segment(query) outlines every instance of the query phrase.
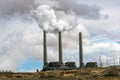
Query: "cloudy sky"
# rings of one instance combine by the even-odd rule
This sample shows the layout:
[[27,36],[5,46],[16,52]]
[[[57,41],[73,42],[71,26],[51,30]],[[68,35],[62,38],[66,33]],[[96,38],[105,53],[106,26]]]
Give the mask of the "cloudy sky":
[[48,60],[51,61],[58,61],[58,48],[58,31],[62,31],[63,39],[63,53],[64,61],[75,61],[78,66],[79,61],[78,54],[79,53],[78,48],[78,33],[82,31],[83,37],[83,43],[84,61],[85,63],[91,61],[97,61],[99,64],[99,60],[101,57],[101,61],[105,64],[106,60],[109,60],[108,64],[113,64],[114,57],[115,59],[116,65],[118,65],[120,54],[120,26],[120,15],[119,17],[120,11],[120,1],[118,0],[0,0],[0,70],[24,71],[35,71],[37,68],[42,69],[43,63],[43,34],[43,30],[46,30],[48,33],[47,37],[48,41],[47,40],[48,48]]

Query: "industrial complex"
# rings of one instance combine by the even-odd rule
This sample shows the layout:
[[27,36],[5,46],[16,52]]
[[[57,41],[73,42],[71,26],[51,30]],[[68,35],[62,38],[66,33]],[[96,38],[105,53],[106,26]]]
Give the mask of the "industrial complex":
[[44,51],[43,49],[44,53],[44,57],[43,61],[44,61],[43,71],[52,70],[73,70],[86,67],[87,68],[96,68],[97,66],[97,62],[89,62],[85,65],[84,66],[83,57],[82,42],[82,34],[80,31],[79,36],[79,67],[76,67],[76,63],[74,62],[69,62],[63,63],[63,59],[62,46],[62,31],[61,33],[59,30],[58,35],[59,40],[58,38],[59,42],[58,40],[59,50],[59,61],[57,62],[49,62],[48,64],[47,57],[47,41],[46,43],[47,39],[47,35],[45,30],[43,33],[43,41],[44,41],[43,45],[44,49],[43,47]]

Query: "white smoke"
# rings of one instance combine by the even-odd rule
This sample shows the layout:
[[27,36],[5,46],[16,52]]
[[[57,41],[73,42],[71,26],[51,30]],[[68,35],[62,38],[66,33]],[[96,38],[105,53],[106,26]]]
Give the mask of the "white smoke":
[[41,6],[37,7],[37,9],[32,12],[33,15],[36,20],[37,20],[40,27],[41,28],[44,30],[51,32],[60,31],[64,31],[69,30],[75,27],[77,24],[76,25],[77,20],[75,19],[77,19],[75,15],[73,13],[72,15],[72,11],[70,14],[67,14],[62,11],[56,11],[49,6],[47,5],[39,5]]
[[99,19],[103,17],[103,16],[105,17],[106,15],[103,15],[98,12],[102,9],[97,6],[90,6],[83,4],[76,3],[75,1],[71,0],[64,0],[66,1],[62,0],[41,0],[43,1],[39,1],[35,2],[38,3],[38,6],[35,11],[34,9],[32,12],[33,17],[36,19],[41,29],[42,27],[42,29],[50,32],[59,31],[66,31],[70,30],[74,28],[81,23],[78,22],[78,18],[79,20],[80,16],[81,18],[92,19]]

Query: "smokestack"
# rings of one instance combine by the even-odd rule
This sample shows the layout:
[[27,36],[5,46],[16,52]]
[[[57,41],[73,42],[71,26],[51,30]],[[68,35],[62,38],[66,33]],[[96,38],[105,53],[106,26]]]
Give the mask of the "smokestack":
[[80,31],[79,36],[79,63],[80,61],[79,65],[81,66],[78,67],[82,68],[83,66],[83,56],[82,43],[82,33]]
[[60,30],[59,32],[59,63],[63,64],[61,63],[63,63],[62,52],[62,36]]
[[46,31],[44,31],[43,34],[43,45],[44,57],[44,61],[43,59],[44,63],[44,66],[47,66],[47,37],[46,39],[47,35],[46,37]]

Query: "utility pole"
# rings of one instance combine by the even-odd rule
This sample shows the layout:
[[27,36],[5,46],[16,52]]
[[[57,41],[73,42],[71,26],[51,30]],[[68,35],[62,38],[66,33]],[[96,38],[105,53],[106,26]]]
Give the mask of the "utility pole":
[[120,65],[120,56],[119,58],[119,67]]
[[108,61],[106,56],[106,68],[108,65]]
[[99,56],[99,63],[100,67],[104,66],[102,64],[101,56]]
[[115,58],[113,58],[113,59],[114,63],[114,67],[116,64]]

